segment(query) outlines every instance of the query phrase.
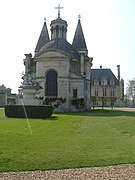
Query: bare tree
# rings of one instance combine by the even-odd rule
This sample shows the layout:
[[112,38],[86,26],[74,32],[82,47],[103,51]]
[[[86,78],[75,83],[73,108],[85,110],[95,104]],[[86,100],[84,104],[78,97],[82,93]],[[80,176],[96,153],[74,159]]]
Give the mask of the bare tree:
[[130,103],[130,98],[128,94],[125,94],[124,96],[124,100],[123,101],[125,105],[125,107],[128,107]]
[[133,103],[133,108],[135,104],[135,78],[132,80],[130,80],[128,81],[126,91],[127,89],[127,94],[132,101]]

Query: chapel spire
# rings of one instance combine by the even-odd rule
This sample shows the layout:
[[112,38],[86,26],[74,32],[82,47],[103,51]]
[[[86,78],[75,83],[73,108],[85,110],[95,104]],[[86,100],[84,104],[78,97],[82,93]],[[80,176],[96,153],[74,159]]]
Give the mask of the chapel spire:
[[55,9],[58,9],[58,18],[52,21],[51,22],[50,27],[51,25],[51,40],[57,39],[62,38],[60,39],[65,39],[66,41],[67,33],[67,26],[68,26],[66,21],[61,19],[60,14],[60,9],[64,8],[63,7],[62,8],[59,4],[57,8],[56,6]]
[[36,46],[35,51],[36,52],[38,52],[42,47],[43,46],[49,41],[50,41],[49,35],[46,22],[46,18],[45,17],[44,22],[39,38],[39,39]]
[[84,36],[82,28],[80,19],[81,17],[79,14],[78,19],[79,17],[77,27],[75,33],[72,45],[75,47],[73,48],[75,48],[79,51],[87,51],[87,48]]

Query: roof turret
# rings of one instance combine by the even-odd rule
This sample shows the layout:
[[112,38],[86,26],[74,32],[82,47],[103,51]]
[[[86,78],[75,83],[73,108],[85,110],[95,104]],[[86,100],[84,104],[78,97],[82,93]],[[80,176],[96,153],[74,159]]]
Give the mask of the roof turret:
[[60,14],[60,9],[64,8],[62,7],[59,5],[57,5],[59,6],[54,9],[58,9],[58,18],[52,21],[51,22],[50,27],[51,25],[51,40],[58,39],[56,38],[61,38],[66,40],[67,32],[67,26],[68,26],[66,21],[61,19]]
[[35,51],[36,52],[37,52],[49,41],[50,41],[49,35],[47,27],[46,20],[43,25],[43,27],[40,34],[39,39],[36,46]]
[[79,15],[79,18],[77,26],[74,37],[72,45],[75,47],[73,48],[75,48],[79,51],[87,51],[87,48],[84,36],[81,24],[80,17]]

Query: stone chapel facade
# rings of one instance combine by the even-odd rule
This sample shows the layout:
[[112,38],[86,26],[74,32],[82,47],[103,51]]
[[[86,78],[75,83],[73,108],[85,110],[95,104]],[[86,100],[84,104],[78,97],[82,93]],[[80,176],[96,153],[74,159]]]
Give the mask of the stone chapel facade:
[[92,62],[93,58],[88,57],[88,51],[85,40],[81,24],[81,20],[79,18],[72,44],[67,41],[67,22],[60,17],[60,9],[58,9],[58,17],[54,20],[51,21],[51,39],[49,36],[48,29],[45,21],[35,49],[35,54],[33,58],[31,54],[25,54],[24,64],[25,66],[25,72],[23,78],[23,82],[20,88],[23,103],[27,105],[35,105],[42,104],[46,98],[61,98],[66,100],[56,108],[56,111],[61,111],[66,112],[73,111],[77,111],[77,106],[74,105],[73,100],[80,101],[78,100],[83,100],[84,103],[83,110],[90,110],[90,78]]

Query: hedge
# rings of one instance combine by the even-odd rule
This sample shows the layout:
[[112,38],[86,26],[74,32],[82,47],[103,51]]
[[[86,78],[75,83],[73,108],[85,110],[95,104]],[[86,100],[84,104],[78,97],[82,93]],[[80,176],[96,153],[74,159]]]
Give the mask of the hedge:
[[5,105],[5,114],[7,117],[22,118],[44,118],[49,117],[51,116],[53,111],[53,107],[48,105],[49,106],[39,106],[23,105],[25,106],[19,105]]

